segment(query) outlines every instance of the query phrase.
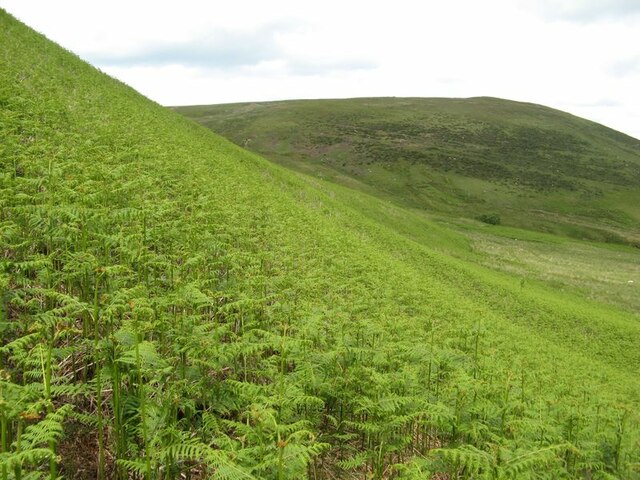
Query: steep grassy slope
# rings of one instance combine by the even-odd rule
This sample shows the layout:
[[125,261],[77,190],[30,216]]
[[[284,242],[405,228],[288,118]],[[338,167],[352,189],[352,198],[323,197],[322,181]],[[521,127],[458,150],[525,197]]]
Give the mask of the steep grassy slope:
[[639,410],[640,326],[636,315],[531,281],[523,286],[516,277],[472,263],[467,238],[418,215],[361,193],[286,171],[157,105],[77,59],[0,11],[0,273],[0,370],[0,478],[220,478],[428,478],[435,472],[446,478],[640,478]]
[[498,214],[505,224],[592,239],[640,244],[640,141],[592,122],[546,107],[491,98],[450,99],[378,98],[370,99],[299,101],[183,107],[178,111],[236,142],[279,163],[390,199],[402,205],[438,213],[469,217]]

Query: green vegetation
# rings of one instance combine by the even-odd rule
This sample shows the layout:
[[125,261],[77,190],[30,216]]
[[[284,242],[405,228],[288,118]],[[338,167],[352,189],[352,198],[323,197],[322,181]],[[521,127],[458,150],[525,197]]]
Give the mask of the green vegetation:
[[[0,479],[265,479],[396,478],[523,479],[640,479],[640,379],[639,316],[608,302],[586,301],[578,288],[561,291],[541,280],[520,281],[520,273],[481,265],[489,257],[480,235],[489,228],[493,239],[513,233],[503,225],[432,222],[421,213],[312,177],[290,172],[236,146],[111,79],[0,11],[0,359]],[[546,236],[522,232],[531,243]]]
[[483,214],[478,217],[478,221],[479,220],[485,223],[493,225],[499,225],[501,224],[501,220],[499,215],[494,213],[490,214]]
[[504,224],[584,239],[640,245],[640,141],[592,122],[542,106],[490,98],[453,99],[393,98],[296,101],[181,107],[176,110],[237,143],[288,167],[337,182],[395,202],[399,205],[445,215],[474,218],[487,214],[498,214]]
[[547,239],[533,239],[522,232],[511,231],[511,236],[497,235],[493,229],[489,234],[476,230],[469,230],[468,234],[472,242],[473,250],[482,254],[477,259],[481,264],[517,275],[524,279],[534,278],[548,283],[556,288],[575,291],[587,298],[614,305],[632,312],[640,312],[640,299],[636,283],[640,277],[640,266],[637,250],[630,248],[612,248],[607,245],[596,245],[583,242],[568,241],[560,242]]

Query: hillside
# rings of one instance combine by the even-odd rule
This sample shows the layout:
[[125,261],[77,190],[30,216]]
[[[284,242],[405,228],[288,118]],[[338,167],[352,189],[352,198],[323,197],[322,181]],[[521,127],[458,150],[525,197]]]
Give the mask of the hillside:
[[[587,299],[580,290],[562,290],[540,279],[484,266],[481,251],[471,251],[469,237],[396,204],[277,166],[144,97],[45,39],[0,10],[0,349],[0,479],[269,479],[402,478],[517,479],[640,478],[640,379],[639,317],[608,299]],[[633,250],[589,244],[605,267],[621,275]],[[538,243],[542,239],[531,234],[522,240]],[[560,243],[554,253],[565,255]]]
[[592,122],[543,106],[490,98],[451,99],[425,98],[369,98],[365,99],[296,101],[181,107],[176,110],[234,141],[283,165],[344,184],[393,201],[403,206],[424,210],[432,214],[472,218],[495,215],[508,225],[602,241],[640,244],[640,141]]

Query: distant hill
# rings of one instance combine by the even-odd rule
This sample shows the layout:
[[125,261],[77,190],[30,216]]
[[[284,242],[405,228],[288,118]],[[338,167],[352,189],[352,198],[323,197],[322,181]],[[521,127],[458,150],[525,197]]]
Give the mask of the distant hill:
[[419,98],[368,98],[341,100],[290,101],[183,107],[176,110],[234,141],[281,164],[375,194],[403,205],[433,213],[467,217],[498,218],[505,224],[597,240],[640,244],[640,141],[596,123],[540,105],[482,97],[465,99]]

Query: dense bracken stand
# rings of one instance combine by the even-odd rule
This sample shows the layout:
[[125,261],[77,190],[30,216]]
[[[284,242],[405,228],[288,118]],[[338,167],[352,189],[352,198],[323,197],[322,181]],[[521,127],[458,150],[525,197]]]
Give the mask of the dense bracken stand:
[[300,177],[239,148],[135,93],[0,11],[0,339],[0,479],[111,478],[163,479],[336,478],[639,478],[638,437],[638,325],[633,316],[617,310],[592,310],[537,286],[523,291],[506,277],[444,255],[404,237],[357,210],[358,202],[381,206],[372,199]]

